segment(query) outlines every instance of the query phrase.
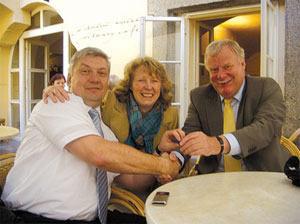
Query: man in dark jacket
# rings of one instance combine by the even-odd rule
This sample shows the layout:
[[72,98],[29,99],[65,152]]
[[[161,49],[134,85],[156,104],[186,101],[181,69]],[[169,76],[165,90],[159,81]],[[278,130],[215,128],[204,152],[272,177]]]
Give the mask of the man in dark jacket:
[[[209,173],[227,171],[233,171],[224,167],[226,163],[225,158],[229,157],[240,164],[240,169],[235,170],[252,171],[282,171],[284,164],[288,158],[289,154],[280,145],[281,130],[285,119],[285,107],[281,90],[279,85],[272,78],[263,78],[253,77],[246,75],[245,70],[246,65],[245,60],[244,51],[237,42],[230,40],[221,40],[212,42],[207,48],[205,55],[205,65],[210,75],[210,84],[193,89],[190,94],[190,103],[187,117],[183,129],[188,134],[180,143],[182,151],[189,155],[201,155],[200,164],[196,167],[199,173]],[[231,99],[230,105],[233,112],[232,116],[236,127],[231,132],[223,132],[224,124],[229,121],[223,117],[226,99]]]

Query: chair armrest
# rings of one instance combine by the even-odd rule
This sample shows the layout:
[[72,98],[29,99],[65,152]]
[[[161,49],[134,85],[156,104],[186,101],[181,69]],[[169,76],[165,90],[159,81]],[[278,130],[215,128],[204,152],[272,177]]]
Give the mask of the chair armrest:
[[109,199],[109,204],[120,204],[124,206],[134,213],[140,215],[145,216],[144,209],[145,205],[143,201],[138,197],[134,194],[128,191],[116,186],[112,186],[111,188],[112,196],[110,200]]

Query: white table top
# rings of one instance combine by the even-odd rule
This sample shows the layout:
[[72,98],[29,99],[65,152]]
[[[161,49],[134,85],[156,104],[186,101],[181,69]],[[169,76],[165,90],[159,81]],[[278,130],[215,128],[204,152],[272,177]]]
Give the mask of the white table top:
[[19,135],[19,130],[17,128],[6,126],[0,126],[0,140],[3,140],[11,138],[15,136]]
[[[268,223],[272,224],[279,223],[285,224],[300,223],[300,188],[295,186],[283,173],[269,172],[232,172],[230,173],[221,173],[202,175],[180,179],[161,186],[149,195],[146,201],[145,208],[146,218],[148,224],[186,224],[190,223],[195,224],[206,223],[218,224],[247,223]],[[151,203],[154,196],[157,191],[169,191],[170,195],[168,200],[167,205],[152,205]]]

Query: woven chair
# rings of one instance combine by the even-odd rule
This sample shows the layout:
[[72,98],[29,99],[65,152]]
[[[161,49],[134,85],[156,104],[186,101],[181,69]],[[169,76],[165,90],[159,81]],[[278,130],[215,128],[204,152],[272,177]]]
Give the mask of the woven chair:
[[300,159],[300,152],[297,146],[289,139],[283,136],[281,136],[280,142],[283,147],[284,145],[284,147],[291,155],[296,156]]
[[191,169],[190,170],[188,174],[188,176],[193,176],[198,175],[198,173],[196,169],[196,168],[198,165],[200,161],[200,156],[201,158],[200,154],[197,158],[196,162],[195,163]]
[[[128,191],[115,186],[112,186],[112,195],[109,204],[114,204],[123,206],[130,210],[133,214],[137,214],[140,215],[145,216],[144,209],[144,202],[132,193]],[[14,163],[14,160],[16,155],[17,154],[13,153],[12,154],[8,154],[0,155],[0,185],[2,189],[3,189],[7,174],[12,167]]]
[[289,140],[293,142],[297,139],[300,134],[300,128],[298,128],[289,138]]
[[113,205],[114,204],[123,206],[130,210],[133,214],[137,214],[143,216],[145,216],[144,209],[145,205],[143,201],[138,197],[134,194],[128,191],[116,186],[112,186],[111,190],[112,194],[110,199],[109,201],[109,205]]
[[15,154],[13,153],[11,154],[5,154],[0,156],[0,185],[2,189],[3,189],[6,178],[7,175],[9,171],[13,165],[14,164]]
[[4,118],[0,118],[0,124],[1,126],[5,126],[5,119]]

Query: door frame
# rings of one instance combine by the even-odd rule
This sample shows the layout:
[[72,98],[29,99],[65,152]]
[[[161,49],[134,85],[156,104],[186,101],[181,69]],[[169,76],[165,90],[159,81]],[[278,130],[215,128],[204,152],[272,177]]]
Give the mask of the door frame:
[[[29,39],[25,39],[25,67],[26,87],[26,106],[27,110],[26,112],[27,114],[31,114],[33,104],[37,104],[41,99],[32,99],[32,73],[43,73],[44,75],[44,88],[46,88],[49,80],[49,44],[46,42]],[[44,63],[43,68],[33,68],[31,67],[32,63],[32,56],[31,58],[32,50],[32,45],[38,46],[42,46],[44,51]]]
[[[261,62],[260,60],[261,68],[261,77],[270,77],[279,83],[283,92],[284,92],[284,44],[279,44],[284,42],[284,7],[280,6],[277,1],[272,2],[269,0],[261,0],[261,4],[252,4],[227,8],[223,8],[182,14],[187,22],[186,26],[189,30],[194,31],[195,21],[197,21],[214,19],[260,12],[261,16]],[[198,33],[195,31],[189,33],[187,38],[189,49],[190,61],[186,57],[186,63],[190,64],[189,69],[190,73],[189,78],[194,81],[189,83],[196,83],[198,73],[195,65],[196,61],[193,61],[192,56],[198,54],[197,50],[198,50],[196,43]],[[267,43],[272,43],[272,48],[275,50],[271,56],[267,51]],[[272,66],[273,72],[268,74],[267,71],[267,66]],[[273,10],[272,15],[268,14],[270,8]],[[197,86],[190,85],[189,91]],[[266,31],[272,31],[272,34],[266,35]],[[273,60],[272,65],[267,61]]]
[[63,32],[63,73],[66,78],[68,73],[68,68],[70,56],[70,43],[69,34],[64,24],[62,23],[58,24],[36,29],[25,31],[21,36],[19,40],[19,83],[20,99],[19,103],[20,109],[20,137],[23,137],[24,130],[28,120],[31,113],[31,108],[28,103],[30,100],[29,92],[30,80],[28,76],[29,72],[26,68],[26,63],[27,59],[26,52],[25,47],[26,49],[26,42],[33,38],[41,36],[49,35],[54,33]]

